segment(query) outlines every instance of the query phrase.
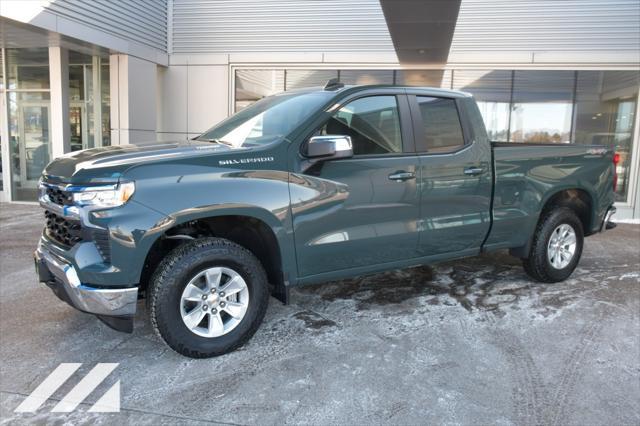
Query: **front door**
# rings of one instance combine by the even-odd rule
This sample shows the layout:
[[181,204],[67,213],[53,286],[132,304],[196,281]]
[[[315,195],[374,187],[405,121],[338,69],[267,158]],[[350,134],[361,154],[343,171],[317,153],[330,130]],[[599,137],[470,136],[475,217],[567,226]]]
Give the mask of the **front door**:
[[469,255],[478,253],[490,227],[490,214],[492,189],[491,168],[491,153],[488,141],[474,141],[471,126],[464,125],[466,116],[460,116],[458,104],[462,99],[413,95],[409,95],[419,160],[419,190],[421,195],[419,252],[421,256]]
[[416,257],[418,238],[419,197],[417,187],[417,158],[413,151],[410,121],[406,96],[390,93],[360,97],[346,103],[315,133],[325,135],[346,135],[351,137],[355,157],[317,163],[307,170],[292,175],[291,193],[294,228],[299,273],[301,277],[356,268],[366,268],[376,265]]

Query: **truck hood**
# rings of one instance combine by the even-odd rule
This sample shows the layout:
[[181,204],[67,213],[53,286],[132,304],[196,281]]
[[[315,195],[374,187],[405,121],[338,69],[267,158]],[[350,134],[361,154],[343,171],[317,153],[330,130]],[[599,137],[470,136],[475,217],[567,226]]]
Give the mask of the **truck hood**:
[[235,148],[225,145],[202,141],[184,140],[165,143],[154,143],[134,145],[123,145],[89,149],[66,154],[56,159],[47,165],[43,172],[43,176],[47,181],[57,183],[100,183],[117,181],[125,170],[134,165],[149,162],[176,158],[205,155],[215,153],[227,153],[233,150],[244,150],[248,148]]

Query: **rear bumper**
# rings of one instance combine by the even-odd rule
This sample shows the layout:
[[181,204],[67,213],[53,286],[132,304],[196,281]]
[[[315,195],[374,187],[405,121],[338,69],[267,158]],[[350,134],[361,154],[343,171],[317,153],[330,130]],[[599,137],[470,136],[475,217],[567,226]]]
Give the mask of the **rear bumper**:
[[131,332],[133,328],[133,318],[135,314],[138,295],[138,287],[118,288],[98,288],[82,283],[78,277],[77,271],[72,264],[50,251],[41,241],[34,255],[36,269],[40,282],[45,284],[62,300],[79,310],[96,315],[108,325],[120,331]]
[[616,212],[617,210],[615,206],[610,206],[605,215],[600,227],[600,232],[602,232],[606,230],[612,229],[616,227],[615,223],[611,221],[612,217]]

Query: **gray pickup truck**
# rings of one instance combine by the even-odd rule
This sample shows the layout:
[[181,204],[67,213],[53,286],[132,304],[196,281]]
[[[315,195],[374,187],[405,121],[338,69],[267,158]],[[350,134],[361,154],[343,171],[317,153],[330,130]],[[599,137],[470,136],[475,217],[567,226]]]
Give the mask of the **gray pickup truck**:
[[552,283],[568,278],[580,260],[584,237],[610,227],[616,181],[614,152],[603,146],[490,143],[473,97],[461,92],[424,88],[388,86],[345,86],[334,80],[322,88],[292,91],[265,98],[220,123],[194,140],[162,144],[117,146],[79,151],[54,160],[43,170],[39,198],[47,222],[34,256],[39,277],[59,297],[81,311],[94,314],[115,329],[132,332],[137,301],[145,297],[152,326],[171,348],[189,357],[211,357],[234,350],[248,340],[263,320],[270,294],[286,304],[290,287],[476,255],[505,248],[522,260],[526,272],[535,280]]

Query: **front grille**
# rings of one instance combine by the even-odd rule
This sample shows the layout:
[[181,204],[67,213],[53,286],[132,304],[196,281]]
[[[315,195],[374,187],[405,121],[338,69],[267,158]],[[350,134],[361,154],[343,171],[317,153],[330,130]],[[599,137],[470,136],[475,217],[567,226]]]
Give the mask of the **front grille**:
[[68,250],[80,242],[93,242],[104,262],[111,263],[111,250],[109,238],[109,233],[107,229],[97,228],[90,226],[83,226],[81,220],[60,215],[56,211],[66,211],[66,206],[74,206],[73,193],[66,191],[61,187],[44,183],[44,189],[48,200],[41,204],[46,208],[44,213],[46,221],[44,234],[51,240]]
[[50,201],[55,204],[60,205],[73,205],[73,197],[72,193],[62,190],[57,187],[53,186],[46,186],[46,193]]
[[83,240],[82,237],[81,225],[79,221],[67,219],[45,209],[46,226],[45,229],[48,237],[68,248]]

